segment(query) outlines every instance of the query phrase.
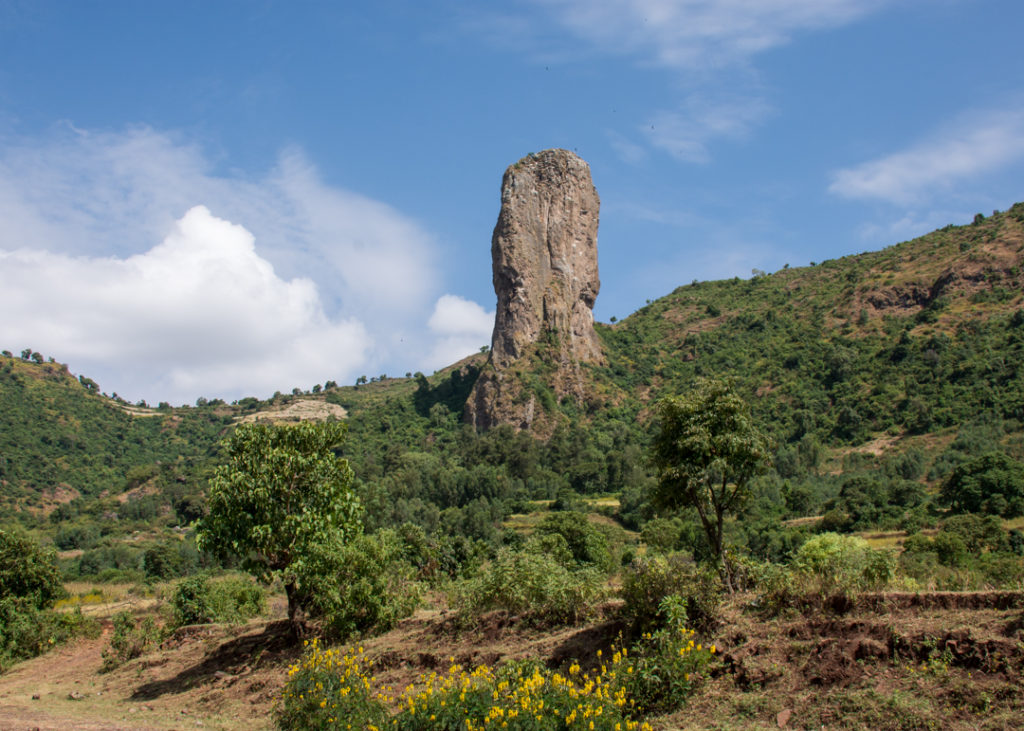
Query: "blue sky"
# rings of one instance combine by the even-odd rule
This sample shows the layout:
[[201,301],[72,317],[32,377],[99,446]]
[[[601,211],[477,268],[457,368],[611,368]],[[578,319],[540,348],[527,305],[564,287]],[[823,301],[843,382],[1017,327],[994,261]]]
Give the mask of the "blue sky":
[[235,398],[367,375],[431,372],[489,343],[494,304],[489,248],[504,168],[530,152],[552,147],[574,150],[589,163],[601,198],[599,320],[620,317],[690,281],[724,278],[872,250],[1024,200],[1024,4],[1005,0],[526,0],[495,3],[422,0],[415,2],[64,2],[0,0],[0,348],[40,350],[131,400],[192,402],[197,396]]

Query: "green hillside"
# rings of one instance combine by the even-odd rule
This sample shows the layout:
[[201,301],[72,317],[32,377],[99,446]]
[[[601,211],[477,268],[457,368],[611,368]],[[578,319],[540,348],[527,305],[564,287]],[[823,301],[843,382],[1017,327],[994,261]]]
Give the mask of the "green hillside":
[[689,284],[650,304],[617,325],[601,328],[610,366],[596,375],[612,389],[621,389],[620,400],[642,415],[647,404],[662,395],[684,391],[696,376],[734,377],[749,398],[755,411],[782,444],[810,434],[827,444],[857,444],[876,434],[920,434],[958,425],[982,414],[1018,421],[1024,419],[1024,309],[1024,203],[1013,208],[968,226],[950,227],[884,250],[825,262],[811,267],[756,274],[753,278]]
[[[748,519],[735,525],[733,540],[763,554],[778,550],[779,521],[829,513],[835,527],[890,529],[936,524],[933,497],[950,470],[988,450],[1024,458],[1024,357],[1024,203],[1006,211],[876,252],[740,279],[686,284],[613,325],[598,325],[608,364],[589,368],[586,399],[559,398],[545,379],[550,369],[542,346],[516,368],[527,392],[535,394],[552,427],[543,440],[502,427],[483,434],[462,423],[463,405],[486,356],[481,353],[435,374],[326,387],[307,393],[188,408],[139,409],[99,394],[89,379],[75,380],[62,365],[14,357],[0,358],[0,479],[4,522],[19,521],[69,547],[96,548],[97,540],[68,540],[67,535],[101,523],[105,535],[149,524],[154,541],[174,524],[185,524],[201,510],[206,470],[221,438],[241,414],[278,408],[287,401],[311,400],[345,407],[351,433],[343,451],[353,464],[369,527],[414,523],[425,531],[493,545],[513,514],[527,512],[538,499],[570,507],[607,495],[602,509],[627,529],[639,530],[655,516],[646,498],[654,477],[646,458],[656,399],[687,391],[700,376],[732,379],[773,441],[774,467],[759,483]],[[869,485],[852,499],[847,483],[857,478]]]

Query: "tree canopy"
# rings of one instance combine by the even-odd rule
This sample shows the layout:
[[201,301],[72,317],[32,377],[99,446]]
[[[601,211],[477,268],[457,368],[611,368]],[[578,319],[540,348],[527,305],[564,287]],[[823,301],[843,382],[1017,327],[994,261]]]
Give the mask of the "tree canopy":
[[320,423],[304,422],[293,425],[242,424],[227,441],[227,462],[217,468],[210,482],[209,513],[201,519],[197,537],[200,547],[221,554],[238,556],[242,567],[266,584],[280,577],[287,593],[289,618],[294,624],[312,601],[308,588],[322,578],[315,574],[321,564],[317,557],[341,548],[347,540],[361,531],[361,506],[351,487],[353,474],[346,460],[338,457],[332,451],[344,441],[347,426],[334,422]]
[[954,468],[942,486],[942,497],[955,512],[989,513],[1009,518],[1024,515],[1024,465],[1000,452],[990,452]]
[[[769,449],[767,441],[752,422],[748,405],[729,384],[719,380],[701,380],[691,393],[684,396],[668,397],[659,402],[660,427],[653,443],[653,460],[658,472],[658,483],[653,496],[655,504],[664,510],[692,506],[698,513],[714,558],[721,563],[723,552],[723,532],[725,516],[739,509],[749,494],[749,481],[767,467]],[[723,580],[732,588],[727,567],[722,565]]]
[[33,540],[24,534],[0,530],[0,600],[14,599],[24,601],[38,609],[48,608],[64,592],[53,551],[46,552]]

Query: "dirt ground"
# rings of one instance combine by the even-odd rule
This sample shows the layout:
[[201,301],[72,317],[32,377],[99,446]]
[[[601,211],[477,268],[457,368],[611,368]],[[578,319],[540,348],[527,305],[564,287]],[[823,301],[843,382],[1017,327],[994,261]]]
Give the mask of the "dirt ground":
[[[715,637],[721,656],[685,709],[666,717],[650,719],[657,729],[752,728],[1002,729],[1022,727],[1024,716],[1024,593],[869,595],[850,605],[836,605],[770,618],[761,616],[752,596],[739,597],[725,605]],[[109,627],[99,639],[78,641],[15,667],[0,678],[0,729],[82,729],[93,731],[120,729],[265,729],[273,727],[272,708],[287,675],[287,667],[301,655],[281,620],[237,626],[181,627],[157,649],[107,674],[99,672]],[[378,681],[399,689],[416,681],[420,674],[446,668],[452,659],[467,666],[527,657],[542,659],[554,667],[575,658],[586,662],[614,642],[623,628],[615,619],[615,603],[602,607],[602,618],[592,624],[540,632],[500,613],[488,615],[473,628],[457,628],[451,615],[441,610],[422,610],[385,635],[364,640],[363,648],[376,662]]]

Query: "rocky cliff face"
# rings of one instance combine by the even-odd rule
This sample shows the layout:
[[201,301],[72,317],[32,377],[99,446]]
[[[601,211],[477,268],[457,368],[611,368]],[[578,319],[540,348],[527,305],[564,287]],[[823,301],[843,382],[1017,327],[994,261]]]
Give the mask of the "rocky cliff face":
[[484,429],[502,422],[529,429],[537,412],[536,393],[523,397],[522,384],[507,375],[508,369],[528,355],[538,355],[553,369],[545,380],[556,398],[569,393],[581,398],[579,363],[602,360],[601,346],[593,327],[592,307],[600,288],[597,257],[599,199],[586,162],[567,150],[549,150],[529,155],[507,169],[502,181],[501,208],[492,239],[493,282],[498,299],[490,362],[474,388],[467,406],[467,420]]

